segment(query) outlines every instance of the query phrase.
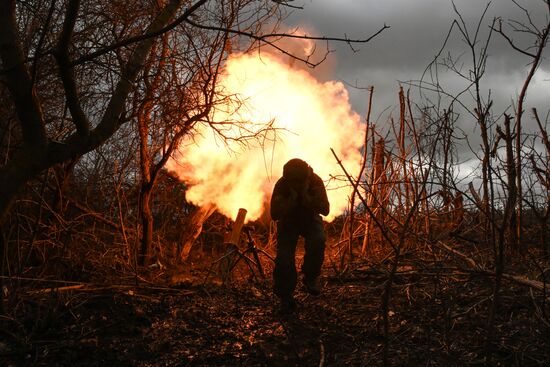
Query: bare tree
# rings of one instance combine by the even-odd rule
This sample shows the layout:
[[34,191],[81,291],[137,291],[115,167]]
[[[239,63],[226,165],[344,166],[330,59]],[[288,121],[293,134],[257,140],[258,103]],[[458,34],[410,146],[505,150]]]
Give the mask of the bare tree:
[[[201,0],[188,4],[181,0],[153,3],[140,3],[132,13],[122,3],[114,2],[82,3],[77,0],[69,1],[65,7],[52,0],[46,19],[37,15],[36,22],[43,22],[39,33],[32,35],[34,45],[28,49],[23,48],[19,20],[27,16],[33,17],[24,4],[14,0],[2,2],[0,9],[0,50],[3,68],[2,73],[16,111],[23,142],[0,169],[0,218],[4,219],[19,188],[45,169],[91,151],[104,143],[126,120],[127,99],[145,63],[155,38],[167,32],[186,35],[196,34],[196,29],[240,35],[239,40],[259,45],[268,44],[285,53],[274,41],[284,36],[308,38],[304,36],[262,31],[267,22],[280,16],[286,2],[257,2],[245,0],[222,3]],[[67,108],[70,113],[71,132],[60,141],[51,139],[41,97],[34,71],[46,62],[50,62],[53,54]],[[92,106],[85,101],[102,106],[101,110],[91,113]],[[368,42],[374,35],[365,40],[333,39],[348,42]],[[227,19],[235,19],[238,13],[239,24],[228,24]],[[114,19],[109,11],[114,9],[122,19]],[[319,37],[315,39],[329,42],[331,38]],[[311,60],[302,59],[310,65],[316,66]],[[80,83],[86,75],[88,83]],[[205,67],[199,64],[194,67]]]
[[[217,75],[231,49],[246,51],[268,46],[314,67],[324,60],[329,52],[328,42],[366,43],[385,29],[385,25],[371,36],[361,39],[302,36],[295,32],[279,32],[279,23],[288,9],[298,10],[288,1],[270,1],[234,0],[222,2],[210,0],[183,1],[179,0],[137,1],[130,8],[125,1],[65,1],[45,0],[30,2],[9,0],[0,2],[0,68],[3,117],[0,126],[0,238],[0,252],[4,259],[7,232],[4,226],[12,211],[18,195],[38,181],[46,189],[50,190],[49,169],[54,168],[58,182],[55,202],[62,204],[63,195],[73,171],[84,170],[96,174],[98,166],[110,164],[115,177],[107,179],[112,185],[101,186],[116,192],[108,202],[94,202],[91,206],[103,207],[113,214],[107,219],[83,203],[74,203],[75,208],[111,227],[122,231],[123,240],[129,248],[125,218],[135,216],[126,189],[136,183],[136,176],[128,170],[136,161],[126,160],[128,147],[138,143],[141,136],[141,178],[140,199],[143,222],[142,248],[143,260],[150,255],[152,229],[150,201],[152,191],[161,168],[180,138],[200,122],[216,127],[210,119],[210,110],[228,96],[216,89]],[[302,57],[285,50],[277,41],[285,37],[307,38],[328,45],[318,58],[308,55]],[[39,199],[39,208],[51,208],[48,202]],[[75,183],[87,184],[83,177],[73,177]],[[119,147],[113,151],[101,148],[107,145]],[[122,152],[125,159],[118,159],[117,154]]]
[[[470,29],[456,7],[455,11],[457,18],[452,24],[443,46],[432,63],[427,68],[425,74],[432,77],[432,83],[426,83],[424,77],[418,85],[423,92],[431,91],[440,97],[442,96],[474,118],[481,131],[481,153],[477,155],[481,163],[481,173],[482,197],[480,198],[470,182],[470,188],[474,201],[485,218],[483,235],[486,243],[492,247],[495,279],[493,286],[493,296],[487,319],[486,340],[485,350],[487,363],[491,364],[495,317],[499,308],[499,297],[506,261],[505,250],[507,245],[516,250],[520,248],[522,229],[522,206],[524,202],[522,185],[528,175],[522,174],[525,169],[523,143],[527,138],[522,129],[522,117],[527,90],[542,60],[542,54],[547,42],[550,24],[546,23],[542,28],[536,26],[529,11],[513,1],[523,11],[527,20],[523,23],[515,20],[508,21],[512,31],[533,36],[536,40],[526,48],[518,46],[503,28],[501,19],[495,18],[489,24],[486,36],[482,39],[484,19],[489,3],[474,29]],[[484,83],[491,39],[494,33],[500,33],[515,50],[532,58],[517,101],[515,117],[515,126],[512,126],[512,117],[505,113],[495,118],[490,90],[485,94],[482,87]],[[471,58],[466,69],[461,61],[462,56],[455,58],[451,55],[442,56],[451,35],[456,30],[466,45],[467,53]],[[439,82],[440,67],[453,73],[466,82],[465,88],[458,92],[451,93],[446,91]],[[503,128],[496,125],[502,117],[504,121]],[[549,1],[541,2],[550,9]],[[504,152],[503,158],[498,154]]]
[[533,44],[527,47],[522,46],[517,44],[507,32],[502,28],[502,20],[499,20],[498,26],[494,29],[501,35],[502,35],[513,49],[531,59],[530,66],[520,91],[517,101],[515,119],[515,137],[516,183],[517,196],[515,220],[516,240],[516,248],[523,248],[522,241],[523,194],[522,185],[522,166],[523,162],[522,147],[524,138],[522,135],[522,124],[524,109],[524,104],[527,94],[528,89],[539,66],[543,60],[542,56],[547,44],[550,32],[550,0],[543,0],[547,7],[546,22],[541,27],[536,25],[532,18],[532,13],[518,3],[514,3],[523,11],[525,18],[525,22],[521,22],[517,20],[510,20],[508,24],[513,32],[531,35],[534,39]]
[[[196,123],[205,121],[216,124],[208,118],[217,105],[227,103],[230,97],[216,90],[216,83],[230,40],[228,32],[216,31],[202,36],[196,35],[178,38],[165,34],[162,39],[152,50],[140,81],[143,88],[136,89],[134,95],[137,129],[139,134],[140,172],[141,180],[138,203],[141,220],[141,244],[139,252],[139,258],[142,265],[148,262],[152,254],[153,230],[152,197],[158,176],[168,159],[177,147],[183,136],[190,133]],[[226,27],[230,28],[237,14],[233,14]]]
[[[92,123],[81,105],[75,77],[75,70],[69,58],[69,48],[77,46],[71,44],[78,16],[79,1],[71,1],[67,7],[64,22],[53,52],[57,60],[60,78],[62,82],[68,108],[71,114],[75,131],[61,142],[53,141],[49,138],[42,104],[27,61],[27,57],[19,42],[19,36],[15,1],[7,1],[1,3],[0,14],[1,53],[4,78],[15,106],[22,133],[23,142],[21,146],[0,169],[0,218],[4,219],[18,189],[26,182],[47,168],[92,150],[104,143],[117,129],[122,122],[120,118],[125,107],[125,100],[140,70],[145,57],[152,45],[152,37],[142,41],[135,47],[127,61],[123,66],[121,76],[106,107],[105,112],[97,124]],[[180,5],[178,1],[173,1],[160,11],[148,27],[147,33],[159,32],[174,17]],[[185,18],[193,13],[199,6],[195,6],[186,11]]]

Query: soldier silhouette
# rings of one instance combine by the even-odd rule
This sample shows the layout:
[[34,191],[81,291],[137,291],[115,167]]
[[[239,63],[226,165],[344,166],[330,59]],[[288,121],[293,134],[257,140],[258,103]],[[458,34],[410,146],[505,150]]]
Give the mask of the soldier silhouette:
[[283,168],[283,175],[276,183],[272,194],[270,211],[272,219],[277,221],[277,252],[273,277],[274,281],[274,292],[281,300],[281,311],[285,313],[291,312],[297,307],[293,295],[297,282],[297,274],[295,262],[295,254],[299,236],[303,236],[305,240],[305,253],[302,267],[303,279],[306,290],[313,295],[318,295],[321,291],[320,273],[324,258],[325,238],[323,223],[320,215],[328,215],[330,207],[325,187],[322,180],[305,161],[296,158],[288,161]]

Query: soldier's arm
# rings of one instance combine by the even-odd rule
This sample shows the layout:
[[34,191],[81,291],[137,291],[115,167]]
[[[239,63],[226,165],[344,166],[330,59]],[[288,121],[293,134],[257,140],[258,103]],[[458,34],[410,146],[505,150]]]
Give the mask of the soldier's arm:
[[286,185],[285,185],[281,179],[276,184],[273,191],[271,200],[270,209],[270,213],[273,220],[278,220],[287,215],[296,205],[297,193]]
[[310,177],[309,186],[305,201],[307,206],[314,210],[315,213],[320,214],[325,216],[329,214],[330,206],[324,184],[321,178],[314,174]]

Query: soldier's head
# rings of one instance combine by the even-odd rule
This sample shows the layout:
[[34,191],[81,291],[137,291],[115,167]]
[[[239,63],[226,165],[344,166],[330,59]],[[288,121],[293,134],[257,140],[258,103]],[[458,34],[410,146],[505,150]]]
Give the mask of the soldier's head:
[[295,158],[288,161],[283,167],[283,176],[287,181],[293,188],[298,189],[304,185],[309,179],[312,172],[311,168],[305,161]]

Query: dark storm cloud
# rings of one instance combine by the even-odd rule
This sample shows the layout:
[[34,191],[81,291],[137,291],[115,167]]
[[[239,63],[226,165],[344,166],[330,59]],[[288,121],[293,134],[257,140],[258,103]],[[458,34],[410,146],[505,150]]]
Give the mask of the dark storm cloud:
[[[426,0],[322,0],[316,1],[312,0],[303,2],[304,9],[296,11],[286,22],[291,26],[304,24],[313,28],[321,35],[356,38],[363,38],[372,34],[385,24],[392,26],[368,44],[356,45],[359,50],[355,53],[345,44],[332,43],[331,48],[335,49],[336,66],[333,78],[361,86],[374,85],[380,102],[379,111],[395,103],[398,82],[418,79],[440,49],[454,19],[458,19],[451,1],[443,0],[432,1]],[[500,105],[507,105],[516,96],[529,59],[513,50],[499,34],[493,34],[490,45],[486,81],[486,93],[490,89],[494,97],[500,99]],[[499,0],[491,2],[480,29],[480,47],[487,37],[492,19],[499,16],[505,24],[510,19],[527,22],[526,14],[510,0]],[[488,2],[476,0],[455,0],[455,5],[472,35]],[[446,50],[468,68],[471,57],[461,35],[456,28],[447,44]],[[540,0],[525,0],[518,3],[529,9],[535,23],[544,24],[545,5]],[[353,105],[360,114],[365,112],[366,92],[350,90]],[[449,90],[459,90],[465,82],[451,75],[439,75],[448,83]],[[531,40],[514,33],[514,41],[532,44]],[[538,103],[545,96],[532,94],[533,102]]]
[[[351,38],[363,38],[372,34],[386,23],[392,27],[370,43],[355,46],[361,50],[357,53],[352,52],[346,44],[332,44],[339,52],[339,63],[347,68],[360,67],[366,63],[373,67],[380,65],[417,70],[428,63],[442,44],[453,20],[457,18],[451,1],[443,0],[380,0],[344,1],[326,0],[306,2],[302,11],[297,11],[288,19],[288,23],[295,25],[302,24],[311,25],[322,35],[341,36],[346,35]],[[481,31],[481,40],[488,32],[489,24],[493,17],[501,17],[504,21],[511,18],[525,20],[521,11],[511,0],[499,0],[490,4]],[[475,0],[456,0],[455,4],[472,33],[487,4],[483,1]],[[493,50],[497,54],[510,51],[504,42],[497,42]],[[456,49],[463,43],[456,32],[449,46]],[[544,11],[537,0],[528,0],[529,7]]]
[[[332,43],[334,69],[330,78],[363,88],[348,87],[352,107],[361,115],[366,115],[368,95],[366,87],[374,86],[373,112],[370,119],[380,127],[388,126],[389,117],[398,115],[398,89],[401,82],[418,80],[443,45],[452,22],[459,18],[450,0],[307,0],[302,2],[304,9],[295,12],[286,22],[290,26],[305,25],[316,30],[319,35],[357,39],[365,38],[373,34],[385,24],[391,27],[367,44],[354,45],[356,53],[343,43]],[[504,112],[514,115],[514,106],[526,77],[531,60],[526,56],[512,49],[501,35],[493,33],[489,46],[486,72],[481,83],[482,96],[493,99],[493,117],[501,119]],[[524,24],[529,22],[524,11],[511,0],[492,0],[481,24],[477,47],[482,47],[490,32],[490,25],[494,18],[501,18],[504,27],[517,44],[524,48],[534,45],[535,40],[532,36],[511,31],[508,21],[512,19]],[[546,49],[545,58],[530,85],[525,106],[526,113],[524,131],[537,131],[531,116],[531,107],[537,107],[540,116],[547,118],[550,104],[550,49]],[[469,149],[480,150],[480,133],[474,118],[469,112],[462,110],[456,126],[468,137],[468,143],[460,147],[459,158],[463,162],[461,177],[465,176],[480,164]],[[488,3],[482,0],[455,0],[454,3],[472,38],[481,17]],[[466,75],[471,67],[471,54],[458,29],[454,29],[446,45],[444,54],[450,54]],[[528,9],[533,23],[543,28],[546,23],[548,14],[547,5],[541,0],[516,0],[520,5]],[[466,88],[469,83],[441,66],[438,80],[447,92],[454,93]],[[476,102],[467,93],[461,101],[472,112]],[[410,87],[412,102],[421,102],[417,88]]]

